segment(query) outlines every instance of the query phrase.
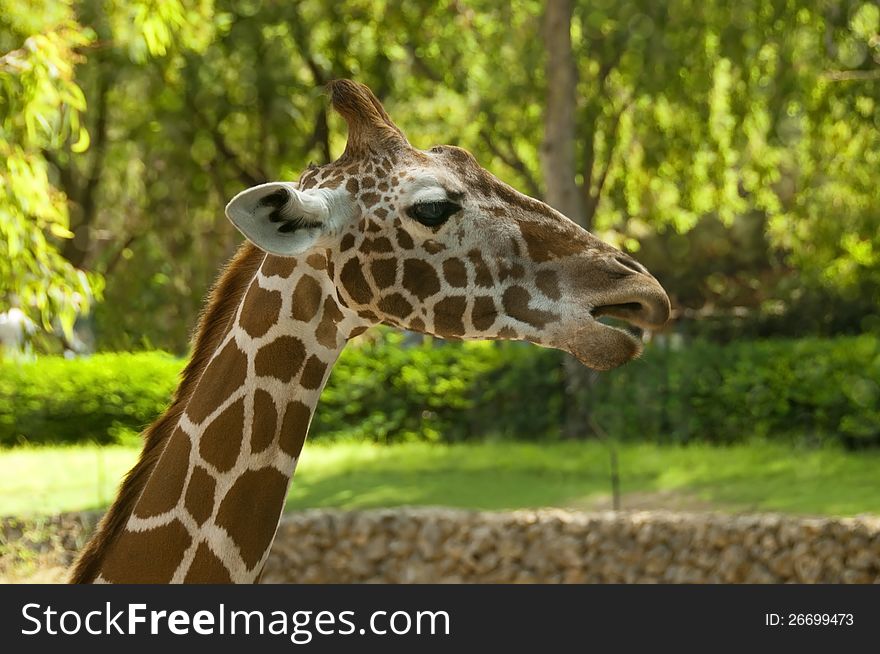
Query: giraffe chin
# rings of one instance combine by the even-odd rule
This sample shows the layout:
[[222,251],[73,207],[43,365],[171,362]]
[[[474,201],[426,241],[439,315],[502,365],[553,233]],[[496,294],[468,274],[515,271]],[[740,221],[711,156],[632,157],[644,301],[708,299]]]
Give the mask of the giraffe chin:
[[585,365],[595,370],[604,371],[618,367],[639,356],[643,347],[639,340],[624,330],[604,324],[590,318],[561,349],[569,353]]

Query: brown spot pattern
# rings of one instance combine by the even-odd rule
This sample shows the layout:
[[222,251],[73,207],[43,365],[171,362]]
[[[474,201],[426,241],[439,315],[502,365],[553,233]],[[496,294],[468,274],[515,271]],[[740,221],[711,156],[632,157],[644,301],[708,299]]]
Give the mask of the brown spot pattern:
[[161,476],[155,474],[151,475],[135,508],[134,512],[138,517],[147,518],[165,513],[175,507],[183,491],[190,460],[190,441],[188,436],[178,427],[172,435],[157,464],[157,468],[161,468],[163,472]]
[[306,389],[311,390],[319,388],[328,365],[312,354],[307,360],[303,370],[300,382],[301,386]]
[[494,283],[491,273],[481,254],[478,250],[475,249],[468,252],[468,258],[474,267],[475,273],[475,282],[477,286],[488,288],[492,287]]
[[355,258],[350,258],[343,266],[340,275],[340,279],[349,296],[356,302],[360,304],[367,304],[373,299],[373,294],[363,274],[359,261]]
[[242,328],[253,338],[258,338],[266,334],[272,326],[277,323],[281,305],[281,292],[264,289],[255,280],[251,285],[244,300],[239,321]]
[[232,339],[217,356],[212,360],[203,373],[192,399],[187,406],[186,412],[194,423],[201,423],[221,403],[244,384],[247,372],[247,356],[240,350]]
[[268,548],[274,535],[282,508],[288,481],[287,477],[272,467],[245,471],[236,481],[223,500],[218,510],[217,524],[225,529],[234,542],[238,544],[241,556],[248,568],[256,566]]
[[324,254],[313,253],[307,257],[306,262],[313,268],[317,270],[325,270],[327,266],[327,256]]
[[504,281],[509,278],[520,279],[524,276],[525,271],[522,265],[518,263],[514,263],[509,265],[505,262],[500,262],[498,269],[499,280]]
[[496,319],[497,311],[493,298],[486,296],[480,296],[475,298],[472,313],[472,321],[473,325],[477,330],[484,331],[490,328]]
[[401,228],[397,228],[397,232],[396,232],[398,244],[404,249],[408,250],[414,248],[414,243],[411,237],[405,230]]
[[[366,208],[368,208],[376,204],[380,201],[381,197],[378,193],[370,192],[361,194],[360,198]],[[364,184],[365,188],[367,187],[367,184]]]
[[463,262],[458,259],[447,259],[442,265],[444,277],[451,287],[462,288],[467,287],[467,270]]
[[452,296],[443,299],[436,303],[434,310],[434,325],[436,333],[442,336],[462,336],[465,332],[463,318],[467,304],[465,297]]
[[228,571],[223,564],[211,550],[206,543],[203,542],[198,545],[195,556],[187,573],[184,579],[184,583],[191,584],[230,583],[232,582]]
[[344,252],[350,249],[354,246],[355,242],[355,237],[351,233],[347,233],[342,237],[340,244],[340,251]]
[[378,309],[388,316],[400,318],[404,318],[412,312],[412,306],[408,300],[398,293],[392,293],[381,298],[378,304]]
[[392,258],[390,259],[380,259],[372,261],[370,265],[371,272],[374,280],[379,289],[384,289],[393,286],[396,280],[397,260]]
[[440,252],[446,249],[445,245],[434,240],[428,240],[423,243],[423,247],[427,252],[431,254],[435,254]]
[[536,278],[536,285],[541,292],[547,297],[554,300],[559,300],[561,296],[558,274],[552,270],[542,270],[537,273]]
[[391,241],[385,237],[378,237],[374,238],[365,238],[358,249],[365,254],[378,253],[388,253],[393,251],[393,247]]
[[414,295],[421,300],[423,300],[434,295],[440,291],[440,282],[434,267],[426,262],[418,259],[408,259],[404,261],[403,270],[403,286]]
[[318,343],[329,349],[335,349],[337,346],[337,324],[343,320],[343,314],[333,299],[329,295],[324,302],[324,311],[315,333]]
[[267,277],[275,275],[284,278],[290,276],[297,264],[296,259],[289,257],[282,257],[268,254],[261,268],[262,274]]
[[177,519],[165,525],[143,532],[131,532],[125,531],[110,549],[101,567],[101,574],[108,582],[122,583],[136,579],[138,583],[148,583],[165,584],[169,583],[180,562],[180,555],[191,545],[191,538],[183,524]]
[[258,376],[271,376],[288,383],[299,371],[305,358],[305,348],[300,340],[291,336],[281,336],[259,350],[255,358],[255,371]]
[[538,329],[542,329],[547,323],[557,320],[559,316],[550,312],[529,308],[529,304],[531,297],[529,293],[525,288],[518,286],[513,286],[506,289],[502,297],[502,301],[505,312],[510,316],[522,322],[529,324]]
[[204,523],[213,511],[214,496],[216,488],[216,482],[204,468],[196,466],[192,472],[184,500],[184,504],[187,511],[199,525]]
[[222,472],[227,471],[233,467],[240,453],[244,423],[244,399],[240,398],[234,402],[210,423],[201,436],[199,443],[199,451],[203,459]]
[[271,395],[263,389],[257,389],[254,394],[253,421],[250,442],[251,453],[257,453],[266,449],[274,439],[277,423],[277,411]]
[[323,295],[319,282],[310,276],[304,275],[297,284],[293,293],[292,302],[291,315],[294,319],[305,322],[309,321],[315,316],[320,305],[321,299]]
[[307,433],[311,412],[308,406],[298,400],[289,402],[283,419],[280,437],[280,448],[291,457],[299,456]]
[[528,250],[529,256],[535,262],[540,263],[554,259],[583,253],[588,248],[579,235],[570,230],[568,234],[548,224],[528,221],[520,221],[519,227]]
[[518,239],[514,237],[511,237],[511,243],[512,251],[515,256],[520,256],[521,252],[520,245]]

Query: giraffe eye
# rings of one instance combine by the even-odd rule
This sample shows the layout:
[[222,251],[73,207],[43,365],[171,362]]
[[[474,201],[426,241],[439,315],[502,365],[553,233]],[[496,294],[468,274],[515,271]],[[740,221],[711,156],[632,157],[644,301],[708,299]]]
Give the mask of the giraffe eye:
[[441,201],[435,201],[423,202],[413,205],[407,210],[407,214],[412,218],[425,225],[431,227],[438,226],[446,222],[450,216],[459,211],[461,207],[453,202],[446,200]]

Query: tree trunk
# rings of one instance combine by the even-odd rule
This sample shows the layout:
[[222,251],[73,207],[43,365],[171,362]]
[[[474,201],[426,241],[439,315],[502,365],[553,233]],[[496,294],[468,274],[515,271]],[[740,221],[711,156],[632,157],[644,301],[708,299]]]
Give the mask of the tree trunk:
[[573,58],[570,32],[573,8],[573,0],[549,0],[546,7],[542,33],[546,51],[546,74],[547,90],[544,120],[544,137],[541,149],[541,157],[546,189],[546,202],[576,222],[583,225],[585,214],[584,198],[575,180],[576,166],[575,156],[577,72]]
[[[573,0],[548,0],[544,16],[542,36],[546,53],[546,78],[547,88],[544,118],[544,137],[541,148],[541,159],[546,189],[546,202],[585,228],[589,228],[587,210],[583,194],[576,181],[575,145],[577,133],[576,115],[577,101],[576,96],[578,75],[572,51],[571,30]],[[564,360],[566,406],[563,433],[566,438],[584,438],[591,432],[588,426],[589,410],[585,398],[595,378],[591,371],[569,355]]]

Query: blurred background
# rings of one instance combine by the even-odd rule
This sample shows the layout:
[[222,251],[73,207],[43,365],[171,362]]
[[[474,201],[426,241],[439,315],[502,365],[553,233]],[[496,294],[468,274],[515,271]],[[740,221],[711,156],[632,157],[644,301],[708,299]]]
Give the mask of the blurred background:
[[[35,518],[103,509],[138,452],[138,432],[165,408],[174,389],[205,292],[242,238],[222,215],[225,202],[243,188],[269,180],[296,179],[307,164],[331,162],[345,146],[344,123],[330,112],[321,87],[332,78],[349,77],[370,85],[416,148],[448,142],[469,149],[484,167],[525,193],[544,200],[648,266],[672,297],[675,318],[662,333],[647,334],[643,358],[601,376],[579,368],[560,353],[522,344],[454,344],[375,328],[346,350],[325,391],[290,495],[288,508],[430,505],[488,509],[541,507],[773,512],[826,516],[880,514],[880,5],[859,0],[609,0],[404,2],[400,0],[282,1],[0,0],[0,515]],[[0,545],[0,559],[20,556],[8,536]]]

